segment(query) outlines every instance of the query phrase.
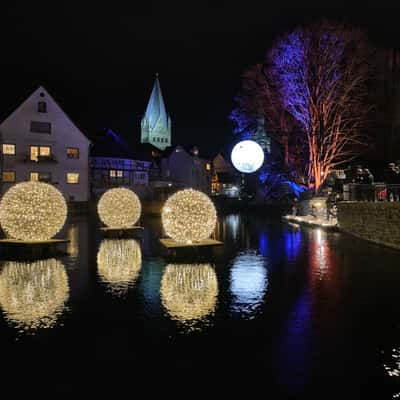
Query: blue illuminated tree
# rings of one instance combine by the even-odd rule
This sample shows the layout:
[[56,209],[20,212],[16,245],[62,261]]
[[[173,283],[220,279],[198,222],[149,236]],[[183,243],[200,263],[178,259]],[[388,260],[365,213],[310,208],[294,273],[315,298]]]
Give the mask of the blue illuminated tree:
[[278,40],[268,54],[268,62],[270,66],[270,72],[279,93],[283,108],[289,112],[300,125],[305,133],[308,154],[307,167],[307,174],[315,189],[319,188],[331,169],[341,164],[349,162],[356,156],[362,141],[362,133],[367,121],[367,114],[369,110],[367,103],[367,89],[371,71],[371,51],[363,31],[344,26],[327,23],[319,23],[299,28],[287,34]]

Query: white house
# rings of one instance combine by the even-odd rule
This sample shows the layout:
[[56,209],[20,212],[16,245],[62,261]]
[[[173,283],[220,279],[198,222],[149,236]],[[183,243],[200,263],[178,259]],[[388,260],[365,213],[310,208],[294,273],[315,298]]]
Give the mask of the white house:
[[1,158],[1,194],[5,193],[13,184],[24,181],[37,180],[51,183],[61,191],[67,201],[80,202],[85,202],[89,200],[89,150],[90,142],[65,113],[47,91],[44,87],[40,87],[31,95],[13,112],[0,124]]
[[164,185],[169,187],[173,190],[184,188],[192,188],[200,190],[206,193],[210,193],[211,183],[211,162],[198,156],[198,150],[195,148],[191,150],[186,150],[182,145],[178,145],[166,150],[161,156],[159,174],[159,178],[153,176],[153,185],[161,187]]

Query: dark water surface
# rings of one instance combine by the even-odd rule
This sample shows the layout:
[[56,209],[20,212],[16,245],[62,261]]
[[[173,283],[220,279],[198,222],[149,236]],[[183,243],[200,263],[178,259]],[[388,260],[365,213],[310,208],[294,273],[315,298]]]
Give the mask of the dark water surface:
[[383,399],[396,398],[400,388],[400,308],[400,252],[382,248],[341,234],[289,225],[271,217],[233,214],[220,217],[215,236],[226,244],[200,260],[167,260],[158,240],[162,233],[159,218],[145,218],[142,222],[145,228],[141,239],[110,240],[101,238],[97,221],[82,216],[70,220],[62,234],[69,239],[68,256],[28,263],[2,262],[0,278],[0,325],[1,395],[57,394],[63,392],[79,395],[87,392],[93,395],[127,393],[131,399],[139,396],[138,387],[146,382],[148,393],[161,389],[191,395],[203,390],[211,396],[218,387],[224,394],[260,390],[263,398],[336,398],[349,399],[368,398]]

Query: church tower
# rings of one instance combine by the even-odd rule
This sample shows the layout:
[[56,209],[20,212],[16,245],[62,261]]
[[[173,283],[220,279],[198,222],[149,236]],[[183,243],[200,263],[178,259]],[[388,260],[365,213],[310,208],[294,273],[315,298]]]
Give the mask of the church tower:
[[166,111],[164,102],[161,91],[158,75],[156,73],[156,78],[146,110],[141,122],[141,143],[149,143],[162,150],[171,146],[171,120]]

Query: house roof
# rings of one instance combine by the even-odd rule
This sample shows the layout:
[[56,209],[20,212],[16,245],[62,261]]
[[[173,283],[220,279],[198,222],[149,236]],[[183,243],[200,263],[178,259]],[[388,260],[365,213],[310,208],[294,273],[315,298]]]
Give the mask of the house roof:
[[118,158],[139,160],[146,161],[152,161],[152,158],[150,154],[144,151],[139,151],[142,149],[134,150],[115,132],[109,128],[99,132],[93,137],[93,146],[91,150],[91,157],[105,157]]
[[38,92],[44,92],[47,97],[54,102],[57,107],[62,111],[65,116],[87,140],[89,142],[91,142],[87,135],[83,131],[78,124],[74,122],[71,118],[65,111],[63,107],[61,107],[58,101],[48,91],[44,86],[39,86],[28,96],[25,95],[23,100],[21,100],[16,106],[15,104],[11,105],[12,104],[3,105],[0,112],[0,123],[2,123],[10,117],[27,101]]

